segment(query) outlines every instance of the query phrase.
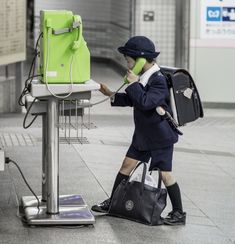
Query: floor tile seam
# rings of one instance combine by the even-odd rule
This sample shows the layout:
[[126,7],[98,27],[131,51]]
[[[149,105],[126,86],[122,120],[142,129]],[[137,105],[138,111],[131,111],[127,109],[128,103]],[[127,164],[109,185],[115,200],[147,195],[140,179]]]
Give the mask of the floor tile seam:
[[211,220],[209,216],[199,207],[196,205],[196,204],[188,195],[183,192],[182,192],[185,197],[190,201],[192,205],[202,213],[207,219]]
[[[120,141],[119,140],[117,144],[107,143],[105,143],[105,140],[101,140],[103,139],[95,141],[94,141],[91,143],[84,143],[84,145],[91,145],[89,146],[95,145],[99,145],[117,147],[127,147],[131,144],[129,142],[125,142],[122,146]],[[205,156],[205,155],[209,156],[208,155],[206,150],[194,149],[189,149],[181,147],[175,147],[176,152],[180,152],[192,154],[199,154]],[[3,145],[3,148],[7,148],[6,149],[14,147],[35,147],[39,145],[41,141],[36,140],[38,141],[34,142],[30,145],[25,144],[25,145],[20,144],[18,145]],[[211,155],[221,157],[223,156],[228,157],[235,157],[235,155],[225,155],[225,153],[224,151],[222,156],[222,154],[213,154],[214,151],[209,151],[209,155]],[[227,173],[227,171],[225,171],[219,166],[217,164],[213,162],[213,164],[216,164],[217,168],[218,167],[225,173],[234,179],[235,179],[235,177]],[[78,145],[82,144],[78,142],[79,143],[71,143],[71,145]],[[208,157],[206,158],[211,162],[212,162]],[[64,142],[60,142],[61,144],[65,144]]]
[[101,183],[98,179],[95,174],[88,165],[85,161],[81,154],[76,146],[72,145],[74,149],[80,157],[83,164],[88,170],[94,178],[95,180],[101,188],[107,197],[109,198],[109,195],[104,188]]
[[213,226],[220,230],[221,233],[223,233],[223,236],[227,238],[228,238],[228,240],[232,242],[231,240],[226,234],[215,222],[212,218],[211,218],[199,207],[189,198],[191,197],[189,197],[185,194],[183,193],[185,197],[189,199],[196,208],[197,206],[197,210],[198,208],[210,221],[215,225]]
[[[235,154],[233,154],[229,152],[221,152],[209,150],[195,149],[188,148],[184,147],[178,147],[176,146],[175,148],[176,152],[180,152],[187,153],[204,155],[204,154],[208,155],[219,156],[231,157],[235,157]],[[132,143],[128,141],[125,142],[119,141],[113,141],[113,143],[108,140],[108,141],[110,142],[104,142],[107,141],[106,139],[101,139],[93,140],[94,139],[90,140],[91,144],[90,142],[89,145],[93,145],[97,144],[107,146],[125,147],[127,147]],[[120,144],[123,143],[123,145]]]
[[[214,166],[215,164],[208,156],[203,150],[199,149],[200,153],[201,156],[207,160]],[[235,178],[229,174],[220,167],[221,166],[216,165],[216,167],[217,167],[223,172],[227,175],[231,177],[233,179]],[[188,143],[192,146],[193,146],[192,143]]]
[[[176,145],[176,150],[181,151],[187,152],[190,153],[190,152],[193,153],[204,153],[212,155],[221,156],[235,157],[235,153],[221,151],[221,152],[211,150],[195,149],[197,148],[193,149],[184,147],[177,147]],[[127,139],[129,139],[129,137],[128,137],[122,132],[120,132],[123,137]],[[37,137],[37,142],[40,141],[41,141],[41,137]],[[123,146],[119,144],[118,146]],[[25,141],[24,135],[23,138]],[[32,144],[36,144],[34,143],[36,142],[32,143]],[[127,142],[126,143],[127,145]]]
[[18,148],[22,147],[20,148],[24,148],[31,147],[29,148],[34,147],[35,147],[39,146],[38,142],[36,143],[33,145],[34,144],[30,145],[18,145],[4,146],[3,149],[7,149],[6,150],[14,148],[14,147]]
[[220,170],[226,175],[233,179],[235,182],[235,177],[234,176],[230,174],[226,171],[220,166],[215,162],[212,161],[211,158],[209,158],[207,154],[202,151],[201,152],[202,156],[212,164],[213,166],[216,165],[216,167]]
[[185,223],[189,225],[200,226],[209,227],[213,228],[217,228],[217,226],[210,224],[212,225],[208,224],[204,224],[196,223],[191,222],[190,224],[190,220],[189,222]]
[[23,140],[24,142],[24,139],[22,139],[22,142],[20,139],[20,135],[22,134],[16,133],[15,134],[17,139],[20,146],[24,146],[22,143]]
[[209,219],[205,216],[193,214],[186,214],[189,216],[198,218]]
[[216,156],[235,157],[235,153],[220,151],[206,150],[202,149],[192,148],[181,147],[175,146],[175,150],[181,152],[189,153],[200,154],[204,154]]
[[4,149],[6,147],[8,147],[7,144],[7,142],[4,136],[4,134],[1,134],[2,140],[3,138],[4,146],[3,144]]

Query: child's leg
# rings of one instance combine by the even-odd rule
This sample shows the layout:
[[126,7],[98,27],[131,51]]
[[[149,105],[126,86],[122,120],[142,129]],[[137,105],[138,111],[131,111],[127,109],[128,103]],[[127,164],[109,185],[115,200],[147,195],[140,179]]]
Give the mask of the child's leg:
[[179,186],[172,175],[171,172],[167,171],[162,171],[162,178],[163,182],[167,189],[172,205],[173,212],[174,211],[176,211],[183,212],[181,196],[181,194]]
[[123,161],[122,165],[116,177],[113,187],[111,195],[111,199],[113,195],[113,194],[117,187],[121,182],[122,180],[127,179],[132,171],[136,166],[138,162],[138,160],[133,159],[129,157],[125,157]]
[[106,213],[108,212],[112,196],[118,186],[121,182],[123,180],[128,178],[132,170],[134,169],[138,162],[138,160],[133,159],[129,157],[125,157],[125,159],[124,159],[121,167],[120,170],[117,175],[115,180],[110,198],[97,205],[92,206],[92,208],[91,208],[93,211]]
[[187,213],[183,212],[181,197],[180,189],[178,185],[175,181],[170,172],[168,171],[163,171],[162,174],[163,181],[167,189],[172,205],[172,209],[173,209],[164,219],[164,224],[169,225],[173,225],[171,226],[178,225],[185,225],[186,221],[186,214]]
[[138,162],[138,160],[128,157],[125,157],[123,161],[122,165],[119,172],[125,175],[128,175],[129,176],[132,171],[136,166]]

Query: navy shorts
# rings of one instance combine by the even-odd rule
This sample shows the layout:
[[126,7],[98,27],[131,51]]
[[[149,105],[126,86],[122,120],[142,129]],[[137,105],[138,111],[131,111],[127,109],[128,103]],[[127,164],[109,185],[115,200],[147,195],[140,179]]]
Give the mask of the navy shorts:
[[172,170],[172,166],[173,150],[174,145],[168,147],[160,148],[155,150],[149,151],[141,151],[137,149],[132,145],[131,145],[128,150],[126,154],[127,157],[138,160],[138,161],[149,162],[149,161],[151,157],[151,161],[149,169],[150,170],[156,167],[163,171],[170,171]]

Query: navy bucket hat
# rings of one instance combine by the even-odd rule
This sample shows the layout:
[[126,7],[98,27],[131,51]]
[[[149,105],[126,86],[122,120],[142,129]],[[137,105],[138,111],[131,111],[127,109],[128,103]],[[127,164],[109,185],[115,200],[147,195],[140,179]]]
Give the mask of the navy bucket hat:
[[129,39],[124,46],[119,47],[118,50],[121,53],[128,56],[135,57],[142,57],[151,59],[152,58],[156,58],[160,53],[160,52],[155,50],[155,46],[153,42],[151,40],[144,36],[136,36]]

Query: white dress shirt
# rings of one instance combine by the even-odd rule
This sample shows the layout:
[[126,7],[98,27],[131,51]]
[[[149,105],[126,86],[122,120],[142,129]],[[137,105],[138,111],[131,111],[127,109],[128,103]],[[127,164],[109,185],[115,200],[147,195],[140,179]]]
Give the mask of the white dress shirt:
[[153,74],[161,69],[160,68],[156,63],[152,66],[152,67],[143,73],[140,77],[139,82],[145,87],[148,82],[149,79],[152,75]]

